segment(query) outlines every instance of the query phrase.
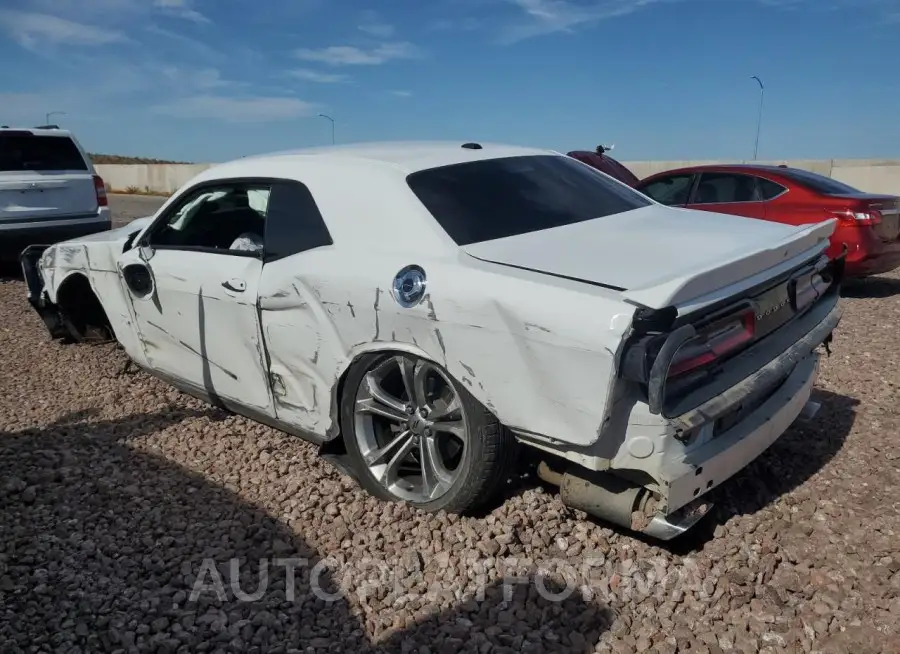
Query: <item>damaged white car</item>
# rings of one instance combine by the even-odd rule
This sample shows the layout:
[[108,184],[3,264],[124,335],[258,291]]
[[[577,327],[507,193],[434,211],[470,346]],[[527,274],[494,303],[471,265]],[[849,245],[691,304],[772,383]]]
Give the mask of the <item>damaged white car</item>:
[[195,396],[316,443],[371,494],[430,510],[466,511],[492,498],[524,446],[540,457],[540,477],[559,486],[563,502],[614,523],[666,540],[682,532],[704,514],[704,495],[754,460],[809,407],[820,354],[840,320],[839,289],[844,263],[823,256],[835,221],[797,227],[732,216],[667,208],[577,161],[556,152],[476,143],[396,143],[304,150],[245,158],[208,169],[183,187],[153,216],[103,234],[28,249],[21,255],[31,301],[55,338],[115,338],[136,364]]

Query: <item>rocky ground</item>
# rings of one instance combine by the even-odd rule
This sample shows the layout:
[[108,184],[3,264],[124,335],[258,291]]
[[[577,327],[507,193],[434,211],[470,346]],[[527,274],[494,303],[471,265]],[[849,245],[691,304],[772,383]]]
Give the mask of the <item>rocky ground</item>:
[[712,494],[715,512],[683,541],[662,546],[570,513],[549,491],[524,481],[483,515],[470,518],[427,514],[370,498],[317,457],[315,447],[192,400],[142,373],[124,372],[125,356],[112,345],[63,346],[50,342],[25,301],[22,281],[7,279],[0,286],[0,651],[119,652],[543,652],[877,652],[898,651],[900,624],[900,486],[897,389],[900,274],[848,288],[845,315],[830,358],[824,360],[817,394],[824,407],[812,424],[792,428],[757,462]]

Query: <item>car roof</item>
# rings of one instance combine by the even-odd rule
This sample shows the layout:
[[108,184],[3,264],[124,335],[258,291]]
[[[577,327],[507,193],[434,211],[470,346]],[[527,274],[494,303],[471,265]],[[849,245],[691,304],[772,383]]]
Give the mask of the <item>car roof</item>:
[[320,161],[324,159],[339,159],[343,165],[369,166],[373,163],[392,166],[408,174],[425,169],[460,163],[507,157],[536,155],[559,154],[555,151],[493,143],[468,143],[461,141],[399,141],[395,142],[368,142],[287,150],[245,157],[228,163],[271,160],[287,163],[292,158],[316,157]]
[[364,143],[292,150],[249,156],[214,166],[203,171],[186,185],[230,179],[286,179],[301,182],[309,189],[337,246],[373,250],[429,251],[433,253],[458,252],[458,248],[412,191],[407,182],[407,175],[421,170],[461,163],[530,155],[563,155],[553,151],[490,143],[480,144],[481,148],[463,147],[464,142],[407,142]]
[[55,127],[17,127],[4,125],[0,127],[0,134],[7,132],[17,133],[25,132],[29,132],[37,136],[67,136],[71,138],[73,134],[68,130],[62,129]]
[[700,164],[670,169],[649,175],[645,179],[662,175],[689,172],[716,171],[742,171],[751,172],[756,171],[777,174],[782,174],[796,169],[791,167],[772,164],[722,163],[724,164]]

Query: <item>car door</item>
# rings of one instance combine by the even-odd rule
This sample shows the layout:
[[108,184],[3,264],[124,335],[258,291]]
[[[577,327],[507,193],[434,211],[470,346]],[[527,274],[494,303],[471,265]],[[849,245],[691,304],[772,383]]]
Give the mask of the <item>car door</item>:
[[[265,254],[259,294],[260,320],[267,350],[276,419],[308,433],[324,436],[329,425],[331,406],[329,400],[335,380],[334,371],[338,369],[348,343],[343,342],[337,324],[350,325],[358,324],[360,330],[367,327],[364,322],[356,320],[356,310],[361,300],[352,294],[357,290],[344,284],[353,262],[335,259],[331,235],[310,190],[301,182],[284,180],[273,185],[268,207],[265,241]],[[327,289],[330,295],[341,298],[341,303],[322,301],[320,294]],[[352,329],[343,329],[344,336],[353,333]]]
[[647,182],[643,182],[637,186],[638,190],[658,202],[669,206],[684,207],[688,202],[695,177],[694,173],[679,173],[655,178]]
[[214,401],[239,405],[270,416],[274,414],[257,309],[258,286],[262,268],[262,250],[239,249],[257,240],[261,247],[264,217],[258,197],[250,207],[248,191],[269,193],[268,183],[230,181],[226,183],[200,185],[183,193],[181,199],[171,204],[138,239],[134,247],[124,253],[118,262],[119,274],[130,298],[136,327],[148,365],[155,372],[205,393]]
[[721,172],[702,172],[688,203],[688,208],[762,219],[766,218],[765,207],[757,181],[758,177],[741,173]]

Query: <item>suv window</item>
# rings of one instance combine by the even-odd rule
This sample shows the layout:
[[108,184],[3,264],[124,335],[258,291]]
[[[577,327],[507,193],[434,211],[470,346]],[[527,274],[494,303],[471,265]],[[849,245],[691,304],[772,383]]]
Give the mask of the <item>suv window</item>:
[[691,203],[696,204],[752,202],[761,200],[758,190],[755,177],[747,175],[730,173],[703,173]]
[[423,170],[409,175],[407,181],[411,189],[453,240],[460,245],[464,245],[548,229],[633,210],[651,204],[642,195],[567,156],[555,155],[532,155],[470,162]]
[[308,188],[299,182],[289,181],[282,181],[274,184],[269,198],[266,222],[265,245],[265,260],[271,261],[322,246],[332,245],[333,241],[322,216]]
[[799,169],[788,168],[778,170],[778,173],[818,193],[830,195],[856,194],[860,192],[858,189],[823,175]]
[[149,236],[149,244],[158,247],[167,248],[212,250],[230,254],[236,253],[258,255],[262,252],[267,210],[271,184],[247,183],[204,185],[205,186],[188,194],[167,212],[165,222],[155,227]]
[[670,176],[655,180],[642,187],[639,187],[639,190],[661,204],[670,205],[682,205],[687,204],[694,176],[691,173]]
[[0,171],[6,172],[53,171],[88,171],[88,165],[81,153],[70,137],[62,136],[37,135],[27,132],[0,132]]

